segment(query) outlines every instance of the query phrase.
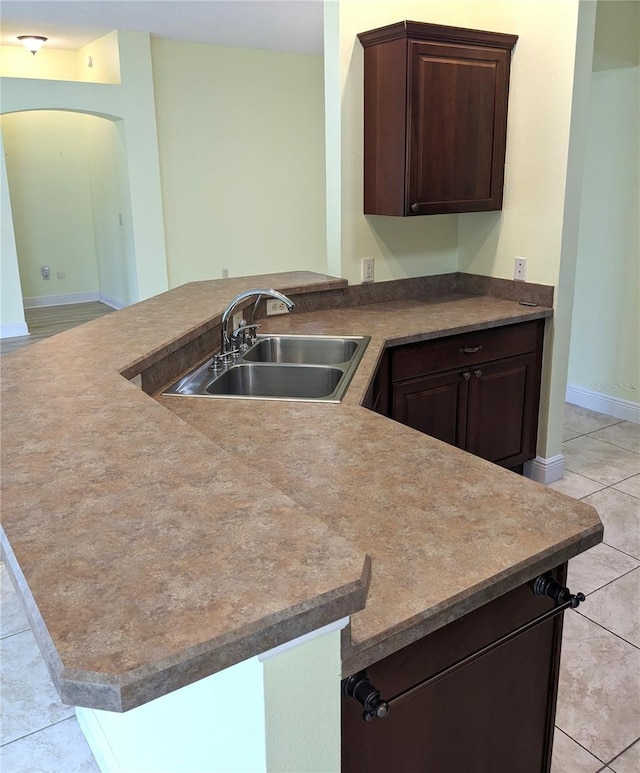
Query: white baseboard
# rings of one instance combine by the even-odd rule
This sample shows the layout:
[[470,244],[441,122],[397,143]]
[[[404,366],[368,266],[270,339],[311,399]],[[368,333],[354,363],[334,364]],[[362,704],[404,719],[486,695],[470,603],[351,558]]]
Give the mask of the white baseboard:
[[2,325],[0,327],[0,339],[26,336],[30,335],[26,322],[20,323],[13,323]]
[[105,293],[95,291],[87,292],[24,298],[23,303],[25,309],[66,305],[93,302],[101,302],[115,309],[121,309],[128,305],[128,304]]
[[566,391],[566,402],[593,410],[616,418],[640,424],[640,403],[628,400],[601,392],[568,385]]
[[100,769],[104,773],[115,773],[123,770],[118,760],[112,749],[106,736],[94,711],[80,707],[76,707],[76,717],[81,730]]
[[124,308],[129,304],[125,302],[108,295],[104,293],[100,292],[99,295],[99,301],[117,310]]
[[100,300],[100,293],[96,291],[89,292],[73,293],[66,294],[24,298],[23,303],[25,309],[41,307],[46,307],[73,304],[91,302],[95,302]]
[[561,480],[564,476],[564,456],[560,454],[549,458],[538,457],[524,464],[524,476],[533,480],[547,485],[556,481]]

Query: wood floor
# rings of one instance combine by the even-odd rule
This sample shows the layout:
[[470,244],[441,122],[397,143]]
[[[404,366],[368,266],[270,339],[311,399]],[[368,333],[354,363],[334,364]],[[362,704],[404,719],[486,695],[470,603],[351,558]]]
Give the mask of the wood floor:
[[30,335],[10,338],[0,339],[0,354],[4,354],[41,340],[112,312],[114,309],[100,302],[89,302],[85,303],[25,309],[25,317]]

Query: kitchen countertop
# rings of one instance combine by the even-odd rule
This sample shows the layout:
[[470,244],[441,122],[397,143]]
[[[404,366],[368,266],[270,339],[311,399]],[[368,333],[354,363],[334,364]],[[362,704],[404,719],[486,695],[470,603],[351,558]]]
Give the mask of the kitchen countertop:
[[263,319],[263,331],[371,335],[367,351],[341,405],[149,396],[127,380],[158,359],[181,348],[215,321],[233,295],[249,287],[273,286],[288,294],[339,290],[346,282],[303,272],[189,284],[2,358],[2,543],[8,568],[24,601],[38,642],[64,702],[122,712],[346,615],[353,616],[343,638],[343,673],[361,668],[591,547],[602,539],[602,526],[593,508],[367,410],[360,405],[384,346],[548,316],[551,310],[485,296],[450,295],[422,300],[401,300]]

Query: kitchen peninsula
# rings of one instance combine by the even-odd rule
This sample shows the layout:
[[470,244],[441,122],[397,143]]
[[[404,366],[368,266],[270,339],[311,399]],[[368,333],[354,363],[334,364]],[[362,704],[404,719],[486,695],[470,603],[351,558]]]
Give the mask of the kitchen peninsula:
[[[341,621],[327,636],[341,639],[342,676],[367,667],[508,594],[602,540],[602,527],[594,509],[364,408],[362,404],[384,348],[548,317],[551,309],[470,291],[469,280],[456,275],[349,289],[344,280],[301,272],[195,283],[183,286],[3,358],[2,541],[5,558],[62,701],[81,707],[128,714],[236,669],[282,644]],[[294,314],[261,320],[263,331],[372,336],[343,402],[335,404],[203,399],[160,395],[164,387],[216,348],[221,314],[232,297],[245,289],[269,286],[284,292],[298,303]],[[334,714],[340,702],[335,674]]]

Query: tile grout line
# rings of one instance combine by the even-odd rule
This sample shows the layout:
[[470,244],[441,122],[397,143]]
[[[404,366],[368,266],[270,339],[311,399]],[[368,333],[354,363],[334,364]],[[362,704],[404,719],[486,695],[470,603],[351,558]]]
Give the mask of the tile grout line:
[[68,716],[56,721],[36,730],[31,731],[19,737],[6,742],[0,745],[0,748],[4,748],[9,746],[12,744],[25,739],[42,732],[47,729],[76,718],[75,711],[72,715]]
[[607,545],[606,546],[618,551],[619,552],[624,555],[636,560],[636,561],[640,561],[639,557],[625,551],[620,548],[613,545],[612,545],[604,540],[601,544]]
[[[578,475],[594,483],[600,484],[603,488],[599,490],[603,490],[606,488],[610,488],[626,481],[630,480],[640,474],[640,473],[636,472],[622,478],[614,483],[608,484],[590,477],[581,472],[577,472],[566,467],[565,466],[564,470],[573,474]],[[636,453],[623,448],[618,446],[612,446],[618,449],[630,453]],[[592,493],[598,493],[597,491]],[[619,492],[622,493],[627,493],[625,492]],[[640,454],[636,455],[640,456]]]
[[[592,751],[585,746],[570,735],[567,731],[563,730],[560,726],[556,724],[555,728],[560,731],[577,745],[592,756],[605,767],[607,763],[605,762]],[[599,771],[605,768],[601,768],[595,773],[599,773]]]
[[573,611],[580,615],[582,618],[587,620],[613,636],[631,646],[636,650],[640,650],[640,646],[637,645],[629,641],[622,636],[611,630],[607,628],[602,624],[598,622],[593,620],[586,615],[582,613],[577,609],[572,610]]
[[27,627],[18,631],[15,631],[12,633],[0,636],[0,641],[4,641],[9,639],[14,636],[24,633],[31,630],[30,626],[28,624]]
[[630,480],[640,474],[640,473],[635,473],[611,484],[606,484],[589,477],[583,474],[567,469],[566,471],[570,472],[594,483],[597,483],[603,487],[595,491],[580,498],[580,501],[594,495],[602,492],[608,489],[613,489],[618,493],[631,497],[635,500],[640,498],[621,490],[615,489],[615,487],[624,482]]
[[[605,583],[605,584],[591,592],[586,594],[587,598],[597,592],[600,591],[631,573],[640,569],[640,563],[639,565],[630,569],[626,571],[622,574],[615,578]],[[611,549],[617,550],[615,547]]]
[[[637,743],[640,741],[640,735],[626,747],[621,751],[607,763],[606,762],[607,768],[605,769],[611,769],[607,767],[617,760]],[[598,770],[596,773],[600,773]]]

